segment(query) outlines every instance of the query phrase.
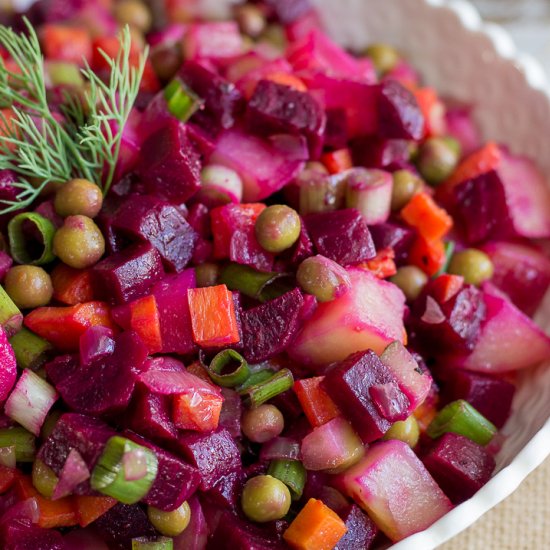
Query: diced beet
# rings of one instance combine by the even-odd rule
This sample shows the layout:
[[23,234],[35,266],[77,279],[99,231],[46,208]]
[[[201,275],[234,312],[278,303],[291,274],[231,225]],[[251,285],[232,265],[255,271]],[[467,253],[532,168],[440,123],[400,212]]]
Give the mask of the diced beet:
[[245,475],[242,469],[240,469],[221,477],[214,485],[214,486],[205,493],[210,501],[225,508],[236,509],[238,505],[238,501],[242,491]]
[[275,142],[262,139],[234,128],[221,132],[218,138],[215,149],[210,158],[210,162],[226,166],[234,170],[241,176],[244,185],[243,192],[243,201],[248,202],[254,202],[265,198],[279,190],[292,180],[302,169],[305,161],[309,157],[305,140],[299,137],[283,135],[284,139]]
[[96,293],[112,303],[124,303],[144,295],[150,286],[163,277],[164,273],[161,256],[155,248],[148,244],[135,244],[122,251],[109,256],[95,265],[91,272]]
[[77,355],[66,354],[67,355],[58,356],[51,361],[46,363],[45,367],[48,378],[55,386],[60,383],[66,378],[74,374],[80,367],[79,359]]
[[369,227],[373,241],[377,250],[381,250],[385,248],[390,247],[394,250],[397,263],[402,263],[406,261],[411,246],[414,239],[414,231],[407,227],[388,222],[388,223],[379,224]]
[[162,352],[167,353],[173,353],[186,354],[192,352],[195,348],[192,332],[191,319],[187,297],[187,290],[196,286],[195,275],[195,270],[188,269],[179,274],[167,276],[152,287],[151,292],[155,297],[158,309],[162,343]]
[[461,152],[463,156],[469,155],[480,148],[482,144],[480,133],[474,122],[470,108],[466,107],[453,107],[447,109],[445,113],[445,122],[447,134],[459,141],[461,148]]
[[123,411],[128,405],[139,373],[147,356],[147,349],[135,332],[123,332],[115,338],[115,347],[112,354],[96,359],[88,365],[83,365],[55,385],[64,401],[70,408],[78,412],[96,415],[111,414]]
[[114,214],[112,222],[112,230],[121,232],[126,236],[148,242],[157,249],[168,269],[179,272],[185,267],[191,258],[196,237],[196,233],[185,219],[178,208],[153,196],[145,195],[129,195]]
[[403,342],[404,336],[403,321],[405,298],[401,290],[391,283],[379,279],[369,271],[355,268],[347,268],[352,287],[344,294],[329,302],[319,304],[313,313],[304,323],[292,344],[287,351],[291,357],[299,363],[317,367],[343,360],[352,353],[361,350],[372,349],[380,355],[388,344],[396,340]]
[[190,207],[188,216],[186,217],[187,221],[199,236],[205,238],[211,238],[210,208],[203,203],[197,202]]
[[178,441],[179,450],[199,471],[201,475],[201,490],[210,490],[220,478],[232,472],[238,471],[241,467],[240,452],[229,432],[223,428],[207,434],[187,432],[182,434]]
[[[52,432],[42,445],[37,456],[59,476],[71,450],[75,448],[81,456],[89,470],[92,471],[104,449],[108,439],[117,433],[101,420],[80,414],[70,413],[65,413],[58,420]],[[76,487],[75,494],[87,494],[91,490],[87,480]]]
[[195,496],[189,499],[188,503],[190,508],[191,516],[190,522],[187,528],[179,535],[173,538],[173,550],[204,550],[207,542],[208,533],[208,529],[199,499]]
[[278,19],[282,24],[286,25],[294,22],[298,19],[306,15],[312,8],[309,0],[267,0],[265,3],[272,9],[273,9]]
[[366,222],[358,210],[351,208],[342,210],[312,214],[307,215],[304,220],[310,236],[319,254],[329,258],[344,266],[358,263],[371,259],[377,254]]
[[241,427],[242,401],[240,395],[235,391],[229,388],[223,388],[222,386],[221,391],[223,398],[223,402],[219,420],[219,426],[225,429],[230,433],[232,437],[237,438],[241,437]]
[[140,161],[137,171],[148,193],[162,197],[173,202],[184,202],[194,195],[200,185],[200,177],[201,163],[198,151],[189,136],[186,127],[176,119],[169,119],[162,128],[150,136],[143,144],[140,155]]
[[341,514],[341,518],[345,523],[347,530],[346,534],[340,539],[334,550],[369,550],[378,532],[377,526],[357,505],[352,504],[345,512]]
[[363,460],[340,476],[338,483],[349,497],[353,498],[369,515],[380,529],[394,542],[401,540],[428,527],[452,508],[452,504],[408,445],[402,441],[392,440],[377,443],[369,447]]
[[463,399],[468,402],[499,429],[503,427],[510,414],[515,388],[514,384],[502,379],[452,368],[445,379],[444,396],[449,402]]
[[353,154],[354,165],[364,166],[369,168],[388,169],[392,170],[398,167],[403,167],[408,164],[410,157],[410,142],[402,139],[388,139],[377,136],[369,136],[354,140],[351,146]]
[[60,532],[53,529],[42,528],[37,525],[25,520],[13,520],[8,525],[4,525],[2,529],[0,541],[1,545],[4,550],[69,550]]
[[146,512],[138,504],[128,505],[119,503],[100,516],[94,523],[94,526],[102,538],[108,543],[110,548],[124,550],[129,550],[131,547],[131,539],[139,537],[155,537],[156,533],[155,529],[149,521]]
[[323,134],[326,123],[326,118],[323,110],[318,103],[309,93],[296,90],[285,85],[268,80],[261,80],[256,87],[247,107],[246,118],[248,126],[253,132],[263,136],[280,133],[285,134],[301,134],[308,140],[311,158],[318,158],[322,148]]
[[172,511],[193,495],[197,489],[200,481],[200,474],[195,468],[184,462],[179,458],[132,432],[124,432],[124,436],[147,448],[153,450],[158,460],[158,471],[152,486],[143,500],[144,503],[164,511]]
[[186,61],[179,70],[178,75],[188,87],[192,89],[204,102],[199,111],[194,114],[192,118],[193,122],[208,129],[214,133],[221,129],[231,128],[234,124],[236,118],[242,109],[244,101],[241,94],[234,85],[205,65],[195,61]]
[[424,118],[413,93],[398,82],[394,80],[385,80],[380,85],[380,90],[378,100],[379,123],[378,132],[383,137],[393,139],[402,139],[417,140],[421,138],[424,130]]
[[251,309],[242,312],[241,316],[243,339],[243,354],[250,363],[258,363],[266,360],[284,351],[294,337],[299,327],[298,323],[301,307],[303,303],[303,298],[300,290],[297,288],[279,297]]
[[346,111],[342,108],[332,108],[326,110],[326,125],[324,135],[324,146],[336,149],[341,149],[346,147],[348,142],[348,128]]
[[550,285],[550,260],[547,255],[529,246],[521,244],[508,242],[491,242],[481,247],[490,257],[494,267],[494,273],[491,279],[491,283],[508,295],[513,303],[526,314],[531,315],[535,313]]
[[435,442],[432,447],[422,458],[424,465],[453,503],[457,504],[473,496],[490,478],[495,466],[494,457],[482,446],[463,436],[452,433],[446,433]]
[[17,379],[17,364],[14,352],[8,340],[8,336],[2,326],[0,326],[0,403],[4,402],[8,397]]
[[[366,444],[381,437],[391,427],[391,422],[382,416],[370,395],[371,388],[384,384],[398,384],[393,375],[372,350],[354,353],[327,373],[322,383],[323,388],[339,407]],[[405,414],[402,418],[406,418],[409,401],[403,394],[401,399],[396,404],[400,412]]]

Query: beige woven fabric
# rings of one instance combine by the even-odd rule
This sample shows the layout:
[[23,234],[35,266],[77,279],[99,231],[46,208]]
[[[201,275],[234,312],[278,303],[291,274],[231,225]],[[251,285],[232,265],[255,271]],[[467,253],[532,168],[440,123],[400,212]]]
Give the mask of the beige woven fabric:
[[439,550],[550,550],[550,458],[545,463],[532,473],[510,497],[486,514],[471,527],[449,542],[441,546]]

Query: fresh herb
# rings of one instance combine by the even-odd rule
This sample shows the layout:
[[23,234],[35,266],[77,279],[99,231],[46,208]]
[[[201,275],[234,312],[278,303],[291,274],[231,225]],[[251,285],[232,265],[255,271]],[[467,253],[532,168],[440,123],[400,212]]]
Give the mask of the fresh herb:
[[0,200],[4,206],[0,214],[14,211],[29,206],[50,182],[64,182],[75,177],[85,178],[97,184],[105,195],[114,179],[123,131],[138,93],[147,54],[145,50],[134,67],[130,62],[131,48],[131,34],[127,25],[121,33],[119,51],[115,60],[100,50],[110,68],[110,76],[104,81],[85,63],[82,73],[87,80],[88,90],[80,95],[76,92],[65,91],[65,100],[60,109],[61,113],[55,113],[50,109],[44,77],[44,62],[37,35],[30,23],[25,19],[28,34],[18,34],[10,28],[0,25],[0,46],[4,48],[14,64],[15,69],[9,69],[0,57],[0,105],[10,105],[11,116],[7,117],[4,112],[0,112],[0,129],[4,135],[0,143],[0,166],[14,171],[19,178],[13,185],[20,190],[15,200]]

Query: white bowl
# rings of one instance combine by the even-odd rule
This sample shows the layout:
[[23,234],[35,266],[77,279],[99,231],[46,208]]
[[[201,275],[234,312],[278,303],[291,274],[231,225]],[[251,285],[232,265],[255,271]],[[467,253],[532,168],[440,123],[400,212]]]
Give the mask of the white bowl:
[[[429,84],[433,86],[443,95],[472,104],[473,112],[485,139],[494,139],[508,145],[512,151],[535,159],[550,181],[550,156],[547,151],[550,140],[550,89],[543,70],[533,59],[519,54],[506,32],[498,26],[483,23],[474,7],[465,1],[419,0],[315,0],[328,33],[345,46],[358,50],[372,42],[389,42],[407,54]],[[431,550],[462,531],[515,490],[525,477],[550,455],[550,370],[546,364],[521,374],[513,406],[513,412],[503,431],[507,438],[497,458],[496,474],[474,497],[457,507],[429,528],[392,546],[392,550]],[[546,299],[537,316],[538,322],[548,331],[550,327],[550,295]]]

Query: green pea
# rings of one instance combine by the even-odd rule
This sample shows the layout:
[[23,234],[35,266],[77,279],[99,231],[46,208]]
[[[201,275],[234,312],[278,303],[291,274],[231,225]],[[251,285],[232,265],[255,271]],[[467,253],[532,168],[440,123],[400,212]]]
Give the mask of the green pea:
[[458,142],[452,138],[433,137],[425,141],[420,149],[417,160],[417,165],[421,174],[428,183],[435,186],[438,185],[451,176],[457,165],[460,158],[460,146]]
[[387,44],[377,43],[369,46],[365,52],[367,56],[371,58],[376,69],[380,74],[384,74],[392,70],[400,60],[400,56],[396,49]]
[[419,428],[418,423],[415,417],[411,415],[405,421],[398,421],[393,424],[383,437],[384,440],[388,440],[393,439],[402,441],[408,444],[412,448],[414,448],[418,442],[419,438]]
[[247,438],[254,442],[263,443],[281,434],[284,428],[284,418],[280,410],[272,404],[263,404],[256,408],[248,410],[243,414],[241,426],[242,431]]
[[411,198],[422,190],[423,183],[421,179],[410,171],[404,169],[394,172],[393,177],[393,183],[391,205],[392,210],[395,211],[401,210],[411,199]]
[[296,211],[285,205],[275,205],[265,208],[256,220],[255,229],[256,236],[260,245],[269,252],[278,253],[290,248],[299,238],[301,227],[300,217]]
[[471,248],[455,253],[452,257],[448,268],[448,272],[455,275],[459,275],[463,277],[465,282],[469,284],[478,285],[488,280],[493,276],[494,270],[493,264],[489,256],[480,250]]
[[69,181],[59,188],[56,194],[54,202],[55,209],[58,214],[63,217],[74,215],[83,215],[93,218],[100,212],[103,202],[103,198],[101,190],[97,185],[85,179],[74,179]]
[[404,293],[408,301],[414,301],[419,295],[428,281],[427,275],[419,268],[415,266],[405,266],[399,268],[394,276],[391,277],[390,281],[397,285]]
[[284,517],[288,512],[291,504],[291,496],[288,487],[281,481],[269,475],[260,475],[248,480],[244,487],[241,499],[241,503],[244,514],[252,521],[263,523],[280,519]]
[[350,279],[345,269],[335,262],[321,255],[317,255],[306,259],[302,262],[298,268],[296,277],[299,285],[306,292],[316,297],[319,302],[326,302],[332,300],[344,292],[350,285]]
[[191,511],[188,503],[186,501],[174,510],[169,512],[163,511],[151,506],[147,507],[147,514],[151,523],[163,536],[174,537],[179,535],[188,527],[191,517]]
[[10,268],[5,277],[4,284],[6,292],[17,306],[22,309],[29,309],[47,305],[51,300],[53,293],[53,288],[50,276],[44,269],[38,266],[28,265],[20,265]]

